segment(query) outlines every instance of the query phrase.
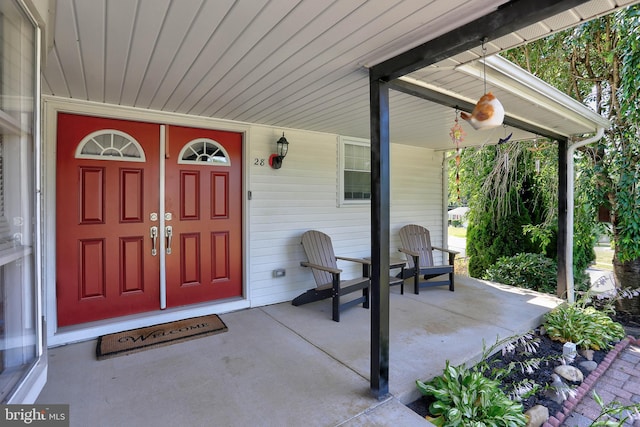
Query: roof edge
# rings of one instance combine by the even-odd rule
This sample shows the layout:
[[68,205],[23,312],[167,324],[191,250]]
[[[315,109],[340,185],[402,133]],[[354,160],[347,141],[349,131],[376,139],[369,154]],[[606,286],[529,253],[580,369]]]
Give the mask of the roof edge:
[[[492,70],[492,77],[496,85],[518,95],[522,96],[522,92],[526,92],[527,97],[534,96],[534,100],[542,106],[552,111],[560,112],[575,122],[590,128],[589,132],[596,132],[598,127],[608,128],[611,124],[608,120],[578,101],[510,61],[498,55],[485,58],[485,65]],[[482,75],[484,66],[480,60],[472,64],[465,64],[455,68],[459,71],[474,75]]]

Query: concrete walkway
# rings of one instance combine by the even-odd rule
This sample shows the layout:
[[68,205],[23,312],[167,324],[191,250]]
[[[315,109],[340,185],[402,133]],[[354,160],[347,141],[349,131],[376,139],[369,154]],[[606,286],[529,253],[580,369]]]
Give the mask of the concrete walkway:
[[485,343],[490,346],[496,339],[523,333],[539,325],[543,315],[560,302],[551,296],[457,276],[455,293],[443,287],[423,290],[416,296],[409,290],[403,296],[395,286],[390,295],[390,396],[380,402],[370,394],[370,310],[355,307],[343,312],[340,324],[331,321],[329,300],[297,307],[284,303],[220,315],[230,330],[224,333],[98,362],[95,357],[95,340],[49,349],[49,380],[36,403],[70,403],[71,426],[343,426],[429,426],[428,422],[404,405],[420,397],[414,383],[416,379],[429,379],[441,373],[447,359],[454,365],[477,360]]

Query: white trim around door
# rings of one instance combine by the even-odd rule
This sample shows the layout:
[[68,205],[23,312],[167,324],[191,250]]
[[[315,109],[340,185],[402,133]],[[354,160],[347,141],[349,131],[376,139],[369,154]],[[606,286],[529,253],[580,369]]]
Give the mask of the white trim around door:
[[[56,205],[56,151],[57,113],[62,112],[111,118],[151,122],[162,125],[167,124],[237,132],[243,134],[243,164],[247,164],[246,155],[248,151],[250,126],[247,124],[139,109],[135,108],[85,102],[56,97],[43,97],[43,124],[44,140],[42,169],[43,181],[43,220],[42,226],[44,235],[42,273],[46,304],[45,311],[47,322],[47,344],[51,347],[91,339],[104,334],[213,313],[223,313],[250,307],[250,270],[248,266],[249,253],[248,222],[247,184],[249,180],[250,167],[243,168],[242,187],[244,192],[242,211],[243,248],[243,297],[233,298],[214,303],[203,303],[117,318],[61,328],[57,327],[56,290]],[[160,303],[161,308],[166,308],[166,294],[161,292]],[[160,219],[160,230],[164,230],[164,220],[163,215]],[[160,251],[164,252],[164,239],[160,239]],[[161,187],[164,180],[163,171],[161,171]],[[161,144],[161,153],[165,152],[164,144]],[[161,139],[165,128],[161,126]]]

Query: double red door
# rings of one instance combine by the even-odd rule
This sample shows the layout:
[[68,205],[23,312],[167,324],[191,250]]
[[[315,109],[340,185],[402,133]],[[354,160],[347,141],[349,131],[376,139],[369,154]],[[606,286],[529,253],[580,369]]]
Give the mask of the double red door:
[[63,326],[238,296],[242,295],[242,230],[241,223],[242,201],[242,135],[238,133],[83,116],[60,113],[58,117],[56,186],[57,296],[58,325]]

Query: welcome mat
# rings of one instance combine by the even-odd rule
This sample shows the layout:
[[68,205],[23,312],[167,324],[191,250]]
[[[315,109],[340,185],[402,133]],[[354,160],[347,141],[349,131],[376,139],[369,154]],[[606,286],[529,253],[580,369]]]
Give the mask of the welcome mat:
[[224,332],[229,329],[217,315],[208,315],[136,329],[121,332],[102,336],[97,339],[96,356],[98,360],[129,354],[149,349],[181,342],[200,337]]

